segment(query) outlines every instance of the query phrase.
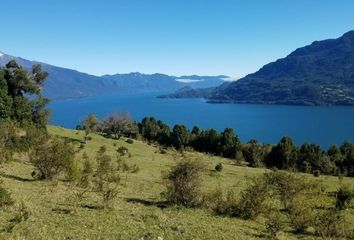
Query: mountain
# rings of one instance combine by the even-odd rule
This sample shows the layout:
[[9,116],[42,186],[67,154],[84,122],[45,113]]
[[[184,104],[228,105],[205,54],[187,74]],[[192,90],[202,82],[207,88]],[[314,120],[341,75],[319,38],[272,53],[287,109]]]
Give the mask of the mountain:
[[268,64],[264,66],[258,71],[243,78],[235,82],[225,83],[215,89],[209,99],[210,102],[254,103],[279,104],[320,105],[354,105],[354,31],[350,31],[339,38],[313,42],[311,45],[299,48],[284,58]]
[[271,104],[306,105],[354,105],[354,31],[349,31],[340,38],[314,42],[310,45],[297,49],[286,57],[265,65],[258,71],[234,82],[225,82],[219,87],[203,89],[182,89],[172,94],[160,96],[166,98],[188,98],[203,97],[214,103],[248,103]]
[[10,60],[14,60],[29,71],[34,64],[41,64],[43,70],[50,73],[45,83],[44,90],[44,95],[52,99],[65,98],[71,98],[98,95],[129,93],[158,92],[171,92],[183,87],[190,86],[194,88],[200,88],[217,86],[224,82],[223,79],[228,77],[223,75],[217,76],[196,76],[198,75],[177,77],[163,74],[150,74],[134,73],[96,76],[76,71],[77,70],[68,69],[51,65],[50,64],[27,60],[22,58],[9,55],[0,52],[0,67],[6,65]]

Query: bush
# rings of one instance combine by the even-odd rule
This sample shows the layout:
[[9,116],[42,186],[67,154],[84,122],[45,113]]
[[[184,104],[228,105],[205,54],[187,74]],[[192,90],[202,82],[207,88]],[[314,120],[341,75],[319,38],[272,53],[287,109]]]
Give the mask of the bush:
[[97,168],[94,174],[95,190],[101,195],[103,203],[103,207],[106,208],[110,207],[110,202],[117,197],[120,183],[120,177],[114,168],[112,160],[110,156],[106,154],[106,149],[103,145],[97,153],[96,159],[97,163]]
[[128,154],[129,152],[129,151],[126,147],[122,146],[117,149],[117,153],[121,156],[124,156]]
[[174,204],[181,205],[187,207],[195,207],[199,205],[201,200],[200,187],[201,183],[200,180],[200,176],[205,167],[204,163],[199,160],[190,160],[185,158],[181,161],[168,172],[165,177],[165,183],[167,190],[163,194],[167,200],[170,204]]
[[75,152],[73,146],[70,144],[58,139],[52,139],[34,147],[30,154],[30,162],[37,168],[38,172],[36,175],[39,179],[44,179],[51,180],[59,175],[63,171],[69,172],[74,166],[74,160]]
[[315,198],[311,199],[304,195],[300,194],[295,197],[294,198],[289,208],[288,215],[291,225],[295,230],[296,232],[303,233],[308,227],[312,225],[315,219],[315,208],[316,204],[315,203],[316,199]]
[[131,144],[135,143],[134,142],[132,139],[128,139],[127,138],[126,143]]
[[222,163],[218,163],[215,167],[215,170],[219,172],[221,172],[223,168],[223,167]]
[[14,125],[10,122],[1,122],[0,120],[0,164],[4,162],[8,161],[12,159],[13,151],[17,142],[17,138],[16,131]]
[[319,184],[313,183],[307,181],[300,175],[293,173],[277,170],[273,170],[275,171],[268,172],[264,174],[265,180],[267,184],[271,188],[277,193],[280,199],[282,206],[287,211],[291,205],[294,198],[297,194],[304,192],[310,193],[313,192],[317,192],[320,188]]
[[350,204],[354,196],[354,195],[353,191],[350,190],[348,186],[341,186],[336,193],[336,208],[340,210],[346,209]]
[[217,189],[213,194],[209,196],[210,205],[212,206],[214,212],[219,215],[234,216],[238,216],[239,210],[239,200],[236,195],[234,191],[230,190],[231,189],[227,190],[226,195],[221,189]]
[[346,236],[345,225],[345,220],[344,216],[340,211],[334,210],[325,210],[325,211],[319,214],[316,218],[314,226],[316,234],[322,238],[324,239],[331,238],[345,238]]
[[320,175],[320,171],[318,170],[314,170],[313,173],[314,178],[315,177],[319,177]]
[[0,187],[0,208],[6,206],[12,205],[14,202],[12,198],[11,199],[11,194],[4,188],[1,186]]
[[282,230],[284,226],[283,215],[279,212],[272,212],[272,213],[268,215],[265,224],[267,232],[269,235],[270,239],[277,239],[277,236],[278,232]]
[[241,192],[241,195],[238,210],[238,217],[245,219],[254,219],[261,214],[269,211],[269,206],[265,203],[270,194],[269,188],[265,181],[263,177],[259,177],[251,180],[251,181],[248,185],[248,187]]

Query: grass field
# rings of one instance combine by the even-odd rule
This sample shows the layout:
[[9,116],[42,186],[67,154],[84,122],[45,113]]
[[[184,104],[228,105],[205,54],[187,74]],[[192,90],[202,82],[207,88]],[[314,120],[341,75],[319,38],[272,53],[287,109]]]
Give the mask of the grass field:
[[[214,239],[261,239],[265,237],[264,219],[259,218],[255,221],[247,221],[234,218],[215,216],[211,210],[205,209],[189,209],[176,207],[160,208],[156,203],[162,200],[160,194],[164,189],[161,176],[162,172],[167,170],[182,156],[173,150],[167,150],[166,154],[161,154],[158,147],[139,141],[129,144],[122,139],[118,140],[107,139],[92,133],[92,138],[77,155],[78,162],[85,151],[93,161],[97,151],[102,145],[106,146],[108,153],[115,158],[118,146],[124,146],[128,148],[131,156],[124,157],[129,166],[135,164],[141,169],[136,173],[121,174],[123,185],[120,190],[118,198],[114,201],[112,209],[94,209],[87,206],[97,206],[100,202],[96,194],[90,193],[87,198],[83,200],[87,207],[75,204],[75,188],[65,181],[60,179],[54,182],[42,181],[35,181],[31,176],[33,168],[25,156],[17,156],[15,161],[4,164],[0,169],[0,177],[3,181],[3,186],[10,191],[17,204],[22,201],[30,213],[28,220],[19,223],[9,232],[1,231],[0,238],[5,239],[159,239]],[[191,158],[200,158],[208,163],[208,169],[203,176],[203,191],[207,192],[219,187],[232,187],[237,192],[246,186],[247,178],[263,174],[267,170],[235,166],[232,161],[225,159],[194,152],[187,152],[186,155]],[[48,131],[52,134],[71,139],[78,148],[83,138],[83,132],[50,126]],[[0,229],[6,228],[16,211],[13,207],[0,209]],[[335,191],[339,185],[338,177],[321,176],[315,179],[323,183],[329,191]],[[289,231],[281,232],[279,239],[315,239],[310,235],[294,235],[289,227]],[[215,164],[223,162],[224,169],[220,173],[213,171]],[[351,207],[346,214],[350,222],[354,223],[354,211]],[[354,187],[354,179],[344,178],[344,182]],[[312,176],[304,174],[304,177],[314,178]]]

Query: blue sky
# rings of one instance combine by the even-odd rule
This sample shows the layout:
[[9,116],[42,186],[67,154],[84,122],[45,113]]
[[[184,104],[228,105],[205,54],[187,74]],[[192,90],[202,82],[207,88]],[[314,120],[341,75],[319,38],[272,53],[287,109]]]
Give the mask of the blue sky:
[[354,0],[348,0],[140,0],[35,0],[29,1],[14,0],[0,2],[1,20],[0,51],[32,60],[36,60],[97,75],[138,71],[146,73],[153,73],[157,72],[176,75],[192,74],[209,75],[223,74],[235,77],[239,77],[257,70],[266,63],[285,56],[298,47],[309,44],[315,40],[340,37],[345,31],[354,30]]

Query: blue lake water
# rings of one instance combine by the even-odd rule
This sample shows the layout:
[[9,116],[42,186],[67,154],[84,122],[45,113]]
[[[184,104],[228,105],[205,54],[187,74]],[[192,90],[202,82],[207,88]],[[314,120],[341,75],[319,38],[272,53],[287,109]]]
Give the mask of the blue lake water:
[[52,124],[73,128],[90,113],[96,114],[102,119],[112,112],[128,112],[135,120],[140,121],[146,116],[152,116],[165,122],[171,126],[175,124],[183,124],[190,128],[196,125],[203,129],[214,128],[220,131],[227,127],[232,127],[243,142],[253,139],[267,143],[277,143],[282,136],[290,136],[297,145],[306,142],[316,143],[326,148],[331,144],[340,144],[345,140],[354,141],[354,107],[341,106],[331,107],[319,107],[272,105],[228,104],[208,104],[204,99],[157,99],[155,94],[138,94],[134,95],[99,96],[76,99],[56,100],[51,103],[49,107],[52,111]]

